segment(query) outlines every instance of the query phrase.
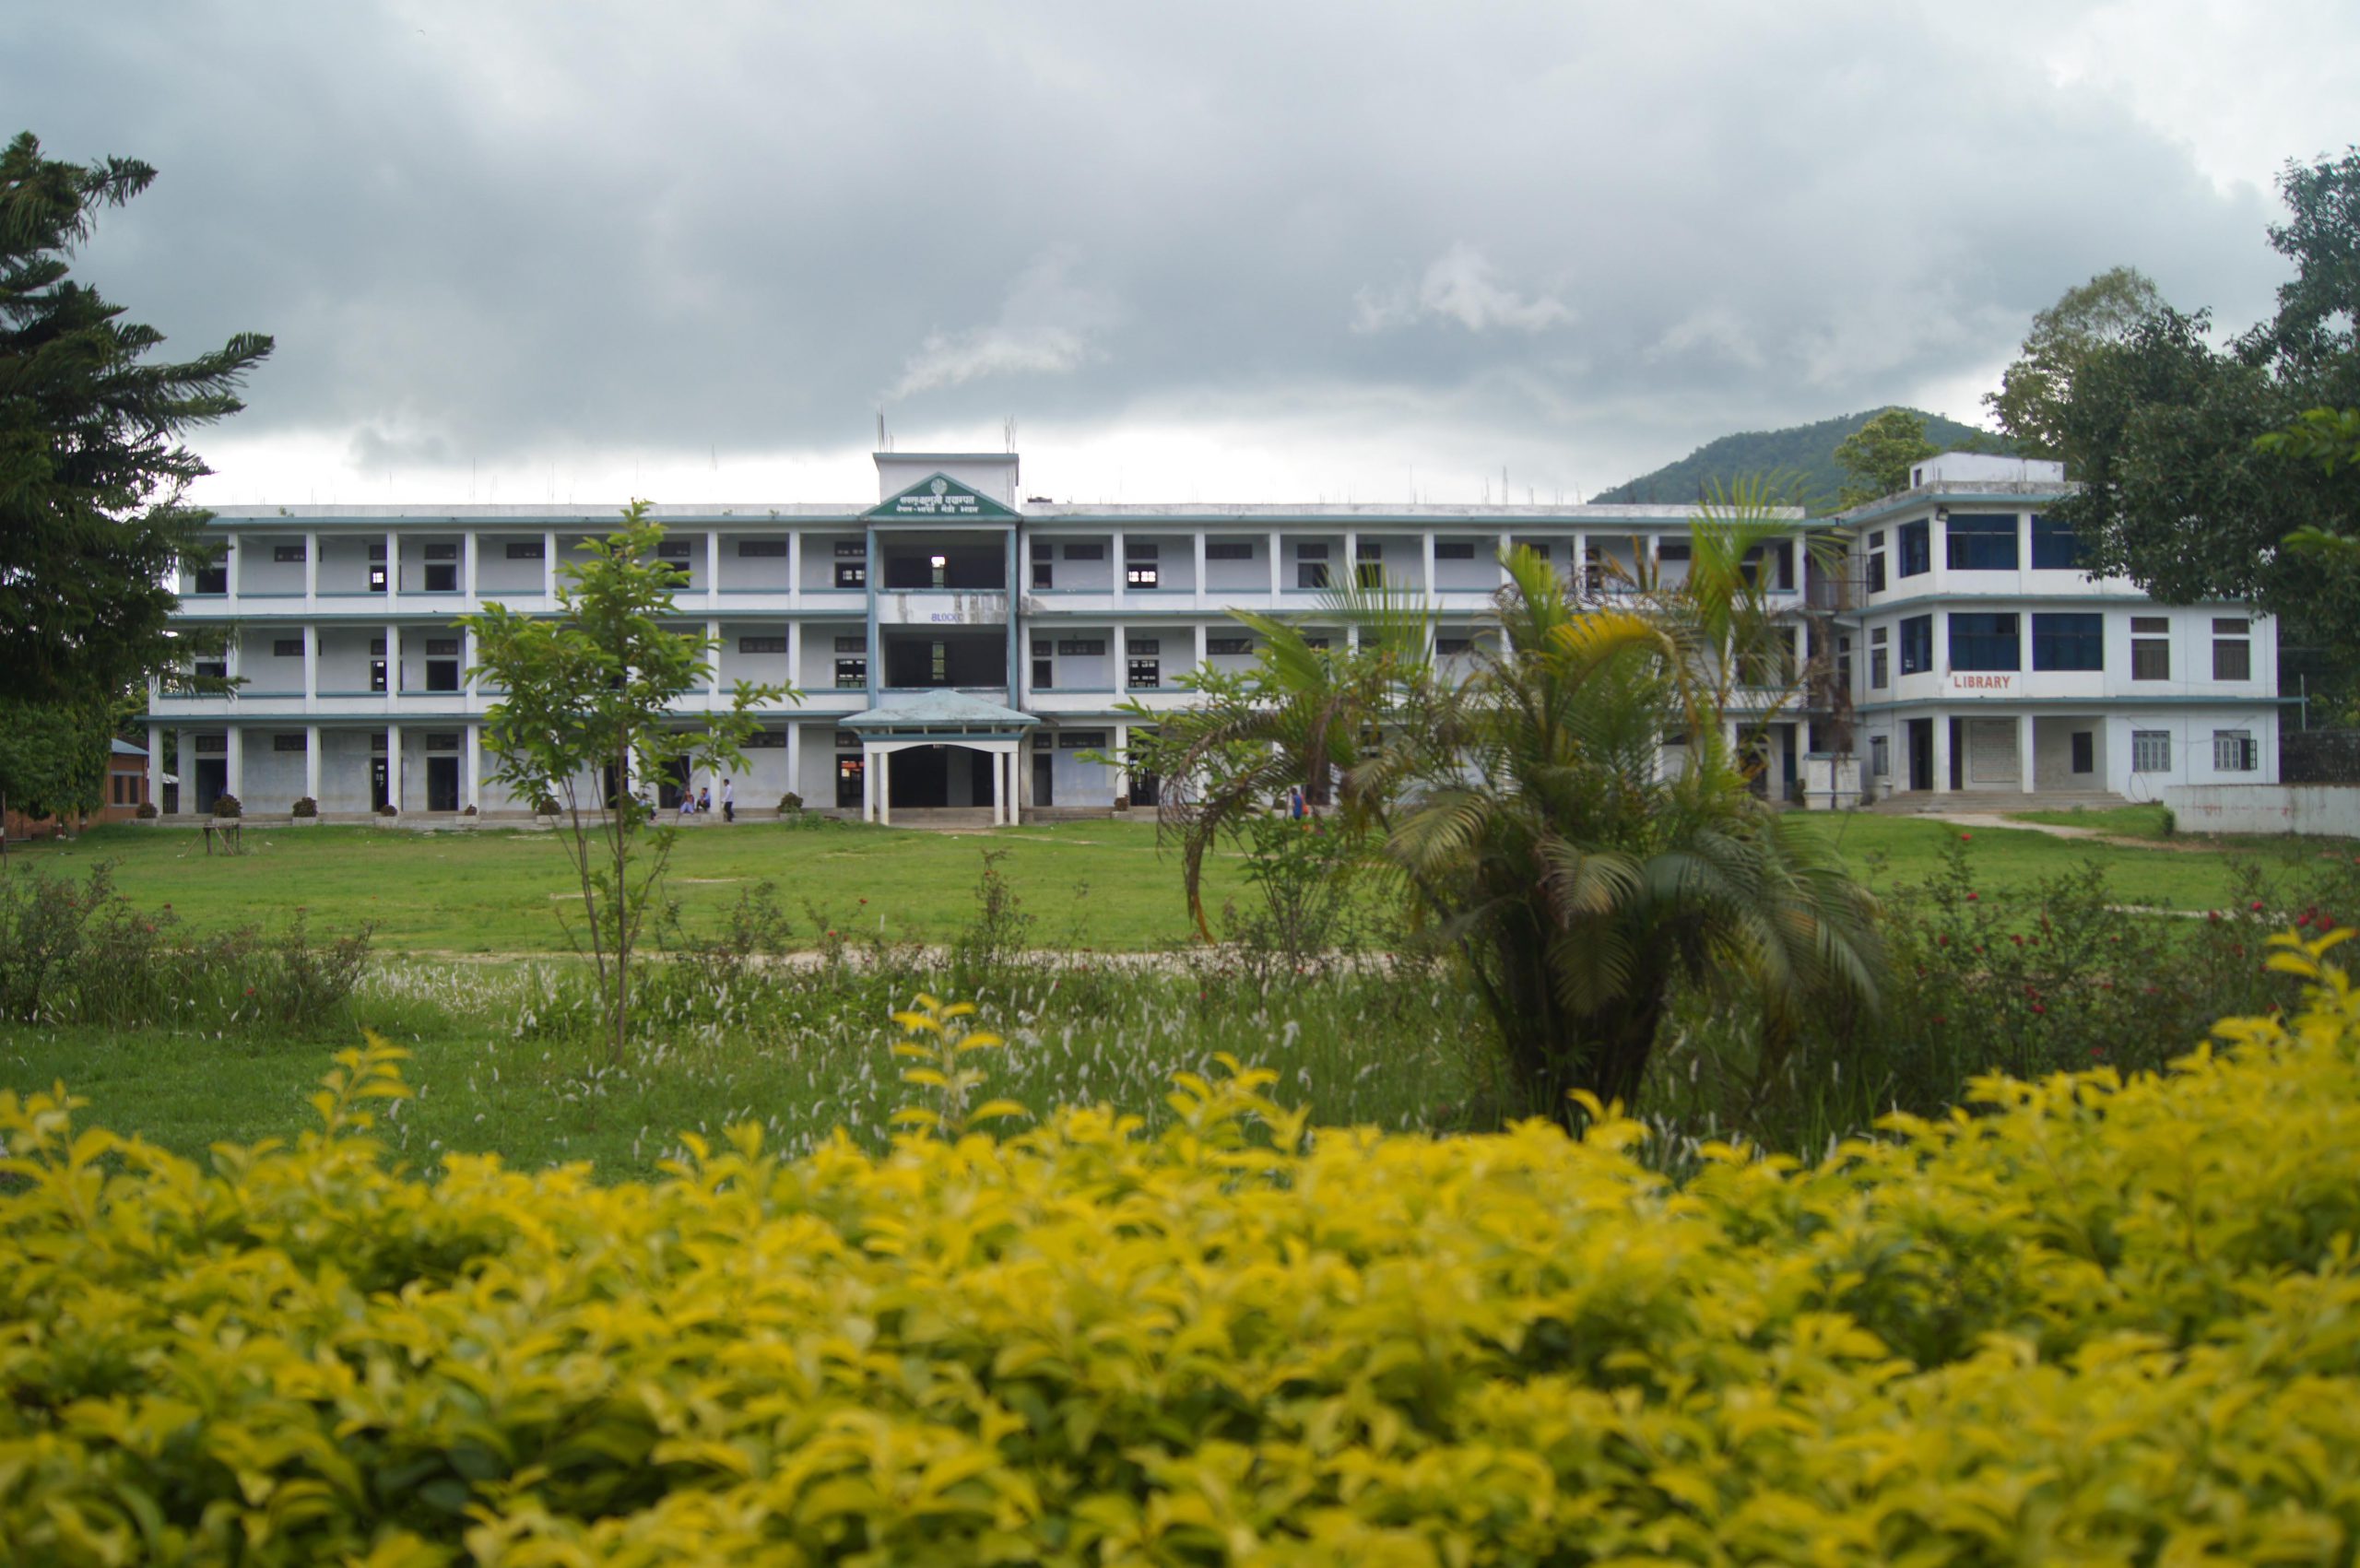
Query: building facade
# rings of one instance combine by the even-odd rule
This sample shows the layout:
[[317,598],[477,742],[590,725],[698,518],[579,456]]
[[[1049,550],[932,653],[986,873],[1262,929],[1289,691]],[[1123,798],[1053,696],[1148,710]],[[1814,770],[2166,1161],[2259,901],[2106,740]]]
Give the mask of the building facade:
[[2159,606],[2127,580],[2087,574],[2071,535],[2047,510],[2071,492],[2059,464],[1950,453],[1918,465],[1909,489],[1845,514],[1855,575],[1854,732],[1865,776],[1874,792],[1981,793],[2100,792],[2149,801],[2166,784],[2277,783],[2277,647],[2274,623],[2240,605]]
[[[1124,751],[1139,715],[1185,703],[1187,671],[1248,668],[1256,643],[1228,611],[1248,609],[1316,620],[1328,589],[1351,581],[1399,584],[1429,600],[1438,659],[1472,661],[1513,545],[1538,550],[1582,593],[1609,596],[1643,572],[1674,581],[1684,569],[1690,512],[1674,506],[1071,505],[1021,499],[1014,454],[882,454],[877,504],[657,508],[683,625],[718,642],[705,689],[678,710],[689,725],[739,680],[794,686],[803,700],[773,705],[734,784],[739,808],[760,812],[791,794],[809,807],[889,819],[894,808],[1057,810],[1151,803],[1160,785],[1103,760]],[[2234,666],[2223,627],[2244,611],[2159,610],[2127,587],[2061,568],[2040,504],[2064,491],[2055,479],[1976,477],[1972,461],[1943,458],[1908,491],[1837,521],[1851,563],[1828,573],[1798,532],[1760,565],[1772,603],[1793,616],[1797,648],[1844,672],[1858,723],[1839,701],[1781,714],[1760,743],[1765,789],[1800,788],[1812,756],[1858,753],[1873,788],[2123,788],[2168,749],[2170,782],[2208,782],[2240,732],[2260,765],[2237,777],[2274,779],[2274,643],[2264,621],[2245,616],[2247,665]],[[203,813],[224,792],[266,815],[309,796],[324,814],[522,812],[492,782],[482,716],[500,696],[469,678],[477,651],[457,619],[496,601],[524,611],[554,604],[560,563],[617,514],[511,506],[388,508],[224,508],[211,522],[224,559],[184,576],[182,619],[228,627],[230,697],[156,691],[147,716],[151,772],[176,734],[180,809]],[[2158,678],[2148,622],[2167,620],[2167,673]],[[667,779],[631,781],[667,807],[684,782]],[[2012,556],[1990,517],[2012,518]]]

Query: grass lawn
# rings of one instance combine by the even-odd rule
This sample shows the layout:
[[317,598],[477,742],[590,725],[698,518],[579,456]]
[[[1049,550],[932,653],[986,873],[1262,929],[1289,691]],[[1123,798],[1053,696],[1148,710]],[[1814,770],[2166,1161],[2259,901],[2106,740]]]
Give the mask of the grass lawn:
[[[499,830],[437,832],[339,826],[248,830],[245,855],[207,857],[196,832],[126,825],[94,830],[77,843],[18,848],[10,863],[78,877],[100,860],[112,862],[119,889],[143,909],[169,904],[185,930],[202,933],[257,923],[275,929],[301,907],[324,933],[373,922],[380,949],[408,953],[530,954],[568,950],[560,918],[574,897],[559,844],[547,832]],[[772,879],[807,945],[823,929],[806,914],[807,901],[829,925],[925,941],[946,941],[970,919],[985,846],[1008,851],[999,867],[1032,915],[1035,946],[1150,951],[1188,942],[1177,855],[1158,851],[1151,821],[1106,820],[952,835],[844,824],[803,831],[762,822],[682,831],[669,885],[691,927],[714,923],[743,889]],[[1994,898],[2097,859],[2124,902],[2174,909],[2205,909],[2228,898],[2234,854],[2226,847],[2099,845],[2023,830],[1976,831],[1972,849],[1979,884]],[[1811,819],[1855,868],[1882,889],[1922,879],[1957,828],[1908,818],[1863,815]],[[2349,853],[2347,846],[2256,840],[2245,848],[2263,856]],[[1210,867],[1211,905],[1240,890],[1237,860],[1221,855]]]

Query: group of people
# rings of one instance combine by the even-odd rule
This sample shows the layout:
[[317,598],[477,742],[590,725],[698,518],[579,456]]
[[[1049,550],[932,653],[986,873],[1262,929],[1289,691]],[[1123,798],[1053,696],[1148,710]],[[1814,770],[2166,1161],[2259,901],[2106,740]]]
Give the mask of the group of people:
[[[680,793],[678,816],[684,820],[698,815],[709,815],[715,808],[711,786],[705,785],[693,792],[683,788]],[[719,805],[725,822],[735,823],[734,779],[724,779]]]

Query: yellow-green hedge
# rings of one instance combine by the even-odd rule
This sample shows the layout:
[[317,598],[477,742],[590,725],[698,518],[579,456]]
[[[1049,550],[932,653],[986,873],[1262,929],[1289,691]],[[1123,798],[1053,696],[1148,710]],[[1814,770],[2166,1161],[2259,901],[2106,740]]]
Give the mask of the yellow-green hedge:
[[2240,1020],[2169,1079],[1989,1083],[1994,1114],[1904,1126],[1809,1169],[1722,1154],[1702,1178],[1673,1191],[1625,1155],[1636,1128],[1610,1120],[1581,1143],[1542,1126],[1461,1140],[1324,1133],[1284,1153],[1301,1122],[1256,1099],[1254,1077],[1181,1085],[1182,1126],[1149,1141],[1127,1117],[1079,1109],[1005,1143],[914,1139],[881,1160],[840,1144],[790,1163],[762,1157],[749,1136],[658,1185],[601,1186],[581,1168],[528,1176],[465,1158],[431,1181],[397,1173],[358,1127],[366,1097],[393,1089],[386,1053],[356,1055],[320,1101],[329,1128],[291,1147],[219,1150],[210,1171],[70,1124],[57,1097],[0,1100],[10,1154],[0,1208],[0,1555],[12,1562],[1005,1562],[2351,1563],[2360,1523],[2360,998],[2330,970],[2298,1020]]

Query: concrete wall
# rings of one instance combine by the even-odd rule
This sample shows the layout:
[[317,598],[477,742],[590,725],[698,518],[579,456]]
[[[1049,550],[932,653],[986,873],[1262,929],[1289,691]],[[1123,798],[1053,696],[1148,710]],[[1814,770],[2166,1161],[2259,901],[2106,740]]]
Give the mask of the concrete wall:
[[2161,793],[2163,803],[2173,811],[2182,831],[2342,837],[2360,838],[2360,786],[2236,784],[2165,787]]

